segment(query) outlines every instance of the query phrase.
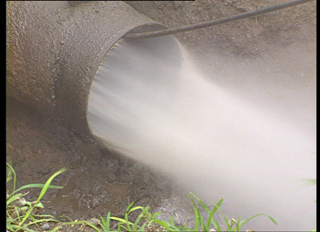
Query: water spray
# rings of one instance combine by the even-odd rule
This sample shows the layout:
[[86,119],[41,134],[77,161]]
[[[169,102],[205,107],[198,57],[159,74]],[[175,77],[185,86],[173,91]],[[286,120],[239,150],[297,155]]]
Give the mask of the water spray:
[[240,216],[247,217],[257,213],[267,213],[276,218],[281,226],[272,228],[270,222],[258,221],[259,228],[271,230],[294,229],[313,229],[315,225],[315,206],[312,200],[316,195],[314,190],[300,188],[295,180],[302,177],[315,177],[315,157],[306,153],[310,150],[310,142],[303,138],[295,128],[283,126],[282,120],[267,112],[260,111],[205,80],[190,61],[187,53],[176,38],[170,34],[221,24],[303,3],[310,0],[297,0],[240,15],[177,29],[170,29],[140,14],[123,2],[90,2],[70,4],[66,2],[7,2],[7,94],[30,106],[42,114],[60,119],[63,124],[81,133],[94,138],[108,148],[163,172],[187,185],[204,196],[216,201],[224,196],[227,207],[244,213]]

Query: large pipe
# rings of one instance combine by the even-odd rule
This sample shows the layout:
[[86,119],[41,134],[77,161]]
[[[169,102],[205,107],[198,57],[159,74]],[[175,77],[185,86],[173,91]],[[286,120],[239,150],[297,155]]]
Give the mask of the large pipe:
[[[21,1],[16,2],[7,2],[7,95],[27,104],[43,114],[57,117],[65,125],[76,130],[81,133],[87,135],[91,135],[87,120],[87,104],[90,87],[99,67],[109,50],[126,34],[132,32],[144,32],[165,29],[165,27],[141,14],[123,2],[82,2],[52,1],[46,2]],[[174,54],[180,54],[180,47],[175,37],[169,36],[161,40],[155,40],[155,43],[161,43],[162,45],[158,52],[163,53],[170,58]]]

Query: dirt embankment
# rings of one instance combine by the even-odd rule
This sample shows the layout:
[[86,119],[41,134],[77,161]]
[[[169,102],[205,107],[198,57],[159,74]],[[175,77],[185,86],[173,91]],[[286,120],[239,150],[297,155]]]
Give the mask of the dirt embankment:
[[[214,54],[219,53],[225,55],[252,57],[256,55],[260,55],[290,44],[297,40],[304,43],[314,43],[316,35],[316,1],[312,1],[304,4],[254,17],[249,18],[225,24],[183,33],[176,34],[180,41],[193,52],[204,54]],[[268,1],[226,0],[222,1],[200,0],[195,1],[174,1],[170,2],[164,1],[127,1],[126,3],[130,5],[138,11],[159,22],[170,28],[184,26],[217,19],[247,12],[284,2],[280,0]]]

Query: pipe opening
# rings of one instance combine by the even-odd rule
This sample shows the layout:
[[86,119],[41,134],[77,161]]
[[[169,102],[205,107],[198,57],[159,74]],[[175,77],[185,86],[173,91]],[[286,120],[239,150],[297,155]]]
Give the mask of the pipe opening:
[[[144,128],[149,122],[144,120],[150,111],[159,111],[159,113],[165,108],[169,107],[181,83],[181,72],[183,52],[182,48],[176,38],[172,36],[158,38],[131,40],[121,39],[116,42],[107,53],[103,59],[92,82],[88,98],[87,115],[88,125],[92,134],[110,148],[118,147],[124,150],[125,144],[129,144],[139,137],[138,131]],[[164,26],[158,25],[146,25],[148,26],[138,27],[133,31],[147,31],[158,30]]]

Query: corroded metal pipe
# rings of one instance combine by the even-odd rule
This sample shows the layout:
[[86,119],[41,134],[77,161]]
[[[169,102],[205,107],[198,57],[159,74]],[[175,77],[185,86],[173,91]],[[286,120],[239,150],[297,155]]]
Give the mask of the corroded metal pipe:
[[[24,1],[20,2],[7,2],[7,94],[30,106],[39,112],[48,116],[55,116],[70,128],[74,129],[83,134],[90,134],[87,122],[87,103],[90,86],[99,66],[108,52],[116,42],[129,32],[145,32],[165,29],[165,27],[141,14],[123,2],[75,2],[71,4],[66,1],[48,1],[41,2]],[[172,37],[167,37],[164,48],[171,52],[180,49],[177,40]]]

